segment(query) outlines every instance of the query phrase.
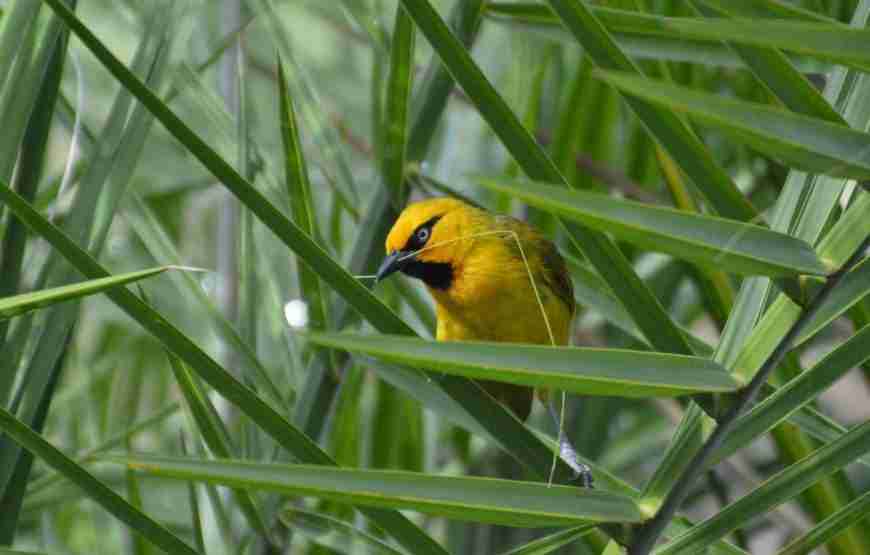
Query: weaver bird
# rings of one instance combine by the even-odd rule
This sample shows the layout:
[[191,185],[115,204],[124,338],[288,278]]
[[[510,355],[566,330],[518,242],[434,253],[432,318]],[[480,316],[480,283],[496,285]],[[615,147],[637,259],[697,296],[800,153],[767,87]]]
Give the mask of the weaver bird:
[[[440,341],[457,341],[470,340],[563,345],[568,344],[572,318],[575,310],[573,287],[564,262],[554,244],[529,225],[512,217],[496,215],[452,198],[435,198],[408,205],[396,221],[386,240],[387,255],[376,274],[379,281],[398,271],[422,281],[434,299],[437,319],[436,339]],[[528,418],[533,399],[532,388],[499,382],[479,381],[482,387],[511,410],[521,420]]]

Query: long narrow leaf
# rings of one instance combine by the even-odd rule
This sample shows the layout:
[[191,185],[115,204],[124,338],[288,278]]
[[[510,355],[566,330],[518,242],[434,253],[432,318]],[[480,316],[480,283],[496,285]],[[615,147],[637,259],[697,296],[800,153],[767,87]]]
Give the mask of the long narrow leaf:
[[[747,377],[754,374],[766,358],[773,350],[780,339],[787,332],[787,327],[797,320],[801,312],[800,307],[783,295],[773,302],[753,331],[752,335],[747,339],[735,364],[735,372]],[[806,326],[798,341],[802,342],[816,333],[824,326],[870,293],[870,257],[861,262],[843,278],[841,284],[826,301]]]
[[367,548],[367,553],[374,555],[406,555],[403,551],[396,549],[381,539],[360,529],[348,522],[323,514],[313,512],[294,507],[290,507],[283,510],[279,516],[282,523],[292,530],[310,538],[319,543],[323,543],[323,537],[327,535],[337,536],[336,543],[346,544],[354,541],[358,541]]
[[670,396],[707,391],[714,392],[733,391],[741,385],[719,366],[706,358],[612,349],[592,349],[527,345],[509,345],[479,342],[434,342],[395,336],[309,333],[306,337],[317,344],[366,354],[389,362],[481,379],[488,379],[523,385],[569,391],[586,394],[633,397]]
[[[152,415],[135,423],[126,429],[108,438],[104,441],[80,453],[75,457],[74,462],[81,466],[91,462],[96,455],[125,444],[132,440],[137,434],[160,423],[177,412],[181,406],[176,402],[172,402]],[[27,494],[30,496],[43,489],[63,480],[63,475],[55,472],[50,472],[28,482]]]
[[721,460],[788,417],[802,406],[810,402],[848,371],[870,358],[870,326],[865,326],[816,365],[789,382],[775,393],[754,407],[746,414],[740,418],[734,428],[717,452],[716,459]]
[[[702,18],[666,17],[604,7],[590,8],[588,12],[596,17],[609,32],[672,38],[694,39],[704,41],[724,41],[748,45],[781,49],[863,69],[870,67],[870,55],[866,54],[870,36],[866,30],[850,28],[840,23],[807,11],[783,10],[776,14],[776,19],[748,18],[744,13],[740,18],[716,20],[707,20]],[[512,5],[500,3],[490,10],[507,16],[520,17],[533,22],[552,25],[556,21],[553,11],[563,18],[563,0],[556,4],[552,4],[552,11],[543,6],[527,4]],[[714,3],[734,14],[734,10],[730,5],[738,2]],[[788,6],[784,2],[772,6]],[[577,9],[571,6],[567,9]],[[779,19],[786,17],[790,20]]]
[[596,72],[595,75],[628,94],[686,114],[702,123],[710,125],[746,144],[751,146],[798,169],[830,175],[864,179],[870,178],[870,134],[828,121],[797,114],[780,108],[737,100],[702,92],[660,81],[653,81],[618,72]]
[[870,451],[870,421],[855,428],[838,440],[817,450],[811,455],[778,473],[759,487],[717,514],[654,552],[657,555],[673,555],[697,551],[753,518],[792,498],[811,485],[853,461],[858,456]]
[[[318,235],[311,189],[306,161],[302,149],[301,135],[298,125],[293,100],[290,93],[282,63],[278,58],[278,88],[280,107],[282,139],[284,148],[285,176],[288,197],[291,201],[293,221],[313,239],[317,239]],[[299,267],[299,276],[301,292],[309,307],[309,325],[316,329],[325,328],[327,321],[327,310],[324,297],[317,274],[308,266],[304,264]]]
[[399,199],[404,197],[401,190],[404,180],[407,143],[407,131],[408,109],[413,73],[415,30],[413,21],[401,5],[397,5],[394,28],[390,48],[390,69],[388,79],[383,127],[385,128],[383,149],[382,174],[385,183],[394,193],[394,197]]
[[[730,67],[739,67],[747,62],[719,41],[682,38],[675,34],[664,34],[657,30],[661,25],[661,16],[590,4],[591,11],[612,35],[615,42],[628,56],[635,58],[692,63]],[[547,5],[522,2],[487,2],[486,17],[498,22],[527,27],[546,37],[558,40],[572,38],[559,19]],[[802,55],[791,55],[787,58],[803,73],[827,73],[832,68],[829,63],[810,59]],[[796,17],[805,20],[834,22],[811,12],[800,12],[812,14],[809,18]]]
[[721,40],[779,48],[820,58],[862,69],[866,69],[870,64],[870,31],[845,26],[811,22],[763,20],[707,20],[691,18],[667,18],[663,23],[660,32],[667,34],[676,33],[687,38],[699,38],[709,40]]
[[10,318],[34,310],[73,299],[81,298],[103,292],[108,289],[144,279],[178,267],[164,266],[141,271],[115,275],[109,278],[96,279],[65,286],[28,293],[0,299],[0,320]]
[[168,553],[181,553],[194,555],[198,553],[161,525],[131,505],[108,487],[58,450],[3,408],[0,408],[0,428],[15,441],[73,482],[87,495],[116,517],[156,546]]
[[221,485],[316,497],[371,506],[414,510],[456,519],[526,527],[574,525],[586,522],[638,522],[641,517],[639,509],[630,498],[591,489],[487,478],[451,477],[410,472],[328,468],[320,466],[266,464],[235,461],[215,461],[161,457],[114,457],[104,458],[151,474],[186,480],[198,480]]
[[870,507],[870,491],[868,491],[825,519],[814,527],[779,551],[775,555],[807,555],[820,546],[824,544],[844,530],[856,523],[866,518]]
[[[781,51],[773,48],[732,44],[732,47],[759,81],[775,95],[791,111],[808,116],[830,121],[842,125],[847,125],[845,120],[826,100],[807,78],[798,71]],[[720,11],[718,6],[711,11],[718,15],[727,15],[728,11]]]
[[[173,374],[204,442],[212,454],[219,458],[232,458],[234,454],[234,447],[231,442],[229,432],[209,399],[200,384],[184,363],[170,352],[168,356]],[[248,491],[242,489],[232,490],[237,503],[251,528],[264,538],[269,538],[269,532],[263,514],[253,498]]]
[[601,231],[610,233],[622,240],[733,273],[766,275],[825,274],[826,269],[809,245],[792,237],[750,224],[672,209],[612,198],[604,195],[564,189],[537,183],[484,179],[479,182],[488,188],[515,196],[530,204]]
[[[108,296],[168,348],[183,360],[224,397],[238,407],[283,447],[304,462],[326,465],[335,465],[334,461],[307,436],[293,426],[267,403],[218,364],[186,336],[181,333],[162,316],[137,297],[124,288],[107,291]],[[44,219],[14,192],[0,184],[0,201],[6,204],[18,218],[48,241],[85,275],[92,278],[110,277],[107,271],[56,227]],[[443,555],[443,549],[428,536],[401,515],[388,511],[365,509],[365,513],[402,543],[429,553]]]
[[559,531],[549,535],[532,541],[503,553],[502,555],[545,555],[576,541],[593,530],[593,525],[584,525]]
[[297,253],[304,262],[316,268],[321,278],[342,293],[344,297],[352,301],[357,309],[367,317],[372,323],[385,331],[396,333],[408,333],[408,327],[369,291],[350,275],[302,230],[287,218],[199,137],[119,61],[81,22],[60,0],[45,0],[79,38],[129,91],[139,99],[170,132],[248,208],[274,233]]
[[[258,380],[257,384],[262,386],[263,393],[277,406],[281,402],[282,396],[278,388],[270,378],[268,373],[252,349],[242,338],[234,326],[222,313],[204,289],[201,282],[188,272],[170,276],[177,277],[179,282],[179,290],[176,294],[195,299],[199,307],[205,312],[205,316],[221,339],[234,348],[239,357],[239,363],[245,366]],[[167,231],[143,199],[139,195],[129,194],[123,214],[124,218],[144,245],[148,252],[158,263],[172,265],[180,263],[182,256],[172,241]]]
[[[693,133],[672,113],[635,98],[627,97],[627,102],[639,119],[710,202],[713,208],[722,216],[744,221],[752,221],[757,215],[755,209],[742,195],[728,176],[715,162],[710,153]],[[576,0],[549,0],[549,4],[575,38],[586,50],[598,67],[608,69],[640,74],[639,69],[619,48],[601,23],[584,3]]]

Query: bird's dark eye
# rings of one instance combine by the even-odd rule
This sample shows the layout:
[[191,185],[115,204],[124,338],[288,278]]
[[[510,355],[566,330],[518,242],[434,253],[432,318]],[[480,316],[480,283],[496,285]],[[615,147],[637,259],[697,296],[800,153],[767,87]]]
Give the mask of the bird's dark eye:
[[424,227],[417,230],[416,235],[416,240],[419,245],[424,245],[428,240],[430,236],[430,231],[428,227]]

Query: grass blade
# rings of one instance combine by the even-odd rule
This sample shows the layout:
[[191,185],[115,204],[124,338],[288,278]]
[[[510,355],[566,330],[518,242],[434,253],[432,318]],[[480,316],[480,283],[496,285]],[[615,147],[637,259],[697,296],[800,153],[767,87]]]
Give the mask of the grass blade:
[[361,530],[349,522],[329,516],[294,507],[290,507],[282,511],[279,516],[282,523],[295,532],[299,532],[320,544],[326,534],[333,534],[337,536],[336,543],[345,544],[358,540],[360,544],[365,545],[371,555],[405,555],[405,553],[394,548],[374,535]]
[[708,40],[720,40],[753,45],[778,48],[815,57],[864,70],[870,66],[870,33],[865,29],[852,28],[841,24],[835,24],[793,21],[781,21],[760,19],[750,20],[706,20],[694,18],[668,18],[663,21],[661,32],[668,35],[675,34],[688,38],[696,38]]
[[756,489],[714,516],[654,552],[657,555],[670,555],[697,551],[753,518],[790,499],[814,483],[855,460],[859,456],[870,450],[870,421],[855,428],[833,443],[824,446],[814,452],[809,456],[781,471]]
[[168,553],[189,554],[194,555],[198,553],[161,525],[131,505],[108,487],[47,442],[3,408],[0,408],[0,426],[7,435],[78,486],[87,495],[116,517],[150,542]]
[[[848,125],[843,118],[807,79],[796,69],[782,52],[774,48],[756,47],[736,44],[731,46],[741,58],[756,78],[769,90],[791,111],[842,125]],[[730,15],[720,6],[716,6],[711,13],[726,16]],[[754,17],[749,14],[751,7],[741,14],[741,7],[738,2],[737,12],[744,17]]]
[[829,175],[862,179],[870,178],[870,135],[838,124],[798,114],[776,107],[740,101],[702,92],[660,81],[651,81],[624,73],[612,72],[594,72],[596,76],[626,93],[688,115],[699,122],[712,126],[726,134],[797,169]]
[[733,391],[740,385],[718,365],[705,358],[637,351],[525,345],[510,345],[480,342],[434,342],[397,336],[309,333],[305,338],[319,345],[362,353],[393,363],[475,378],[596,395],[639,397],[680,395],[706,391]]
[[[43,41],[53,39],[55,43],[39,87],[38,93],[23,136],[20,157],[17,163],[18,168],[12,186],[29,202],[35,197],[43,171],[46,152],[52,127],[52,117],[60,88],[67,51],[68,33],[59,30],[55,33],[49,34]],[[19,283],[27,238],[24,227],[13,217],[8,223],[3,231],[0,247],[0,251],[4,253],[0,262],[0,299],[18,292]],[[0,350],[2,352],[7,333],[7,324],[0,321]],[[21,3],[17,3],[15,9],[20,11]]]
[[[114,435],[97,445],[77,454],[74,460],[76,464],[83,466],[92,461],[96,455],[127,443],[137,434],[165,420],[176,413],[180,407],[178,403],[173,402],[148,417],[137,422],[126,429]],[[55,472],[50,472],[28,482],[27,494],[30,496],[64,479],[62,475]]]
[[[437,127],[442,118],[449,96],[456,83],[446,67],[440,63],[437,54],[433,54],[425,75],[411,103],[411,123],[407,143],[407,161],[413,163],[421,162],[425,157]],[[483,0],[464,0],[457,3],[450,15],[450,28],[453,34],[465,48],[470,49],[477,34],[486,4]]]
[[[81,186],[63,226],[82,244],[88,244],[88,236],[94,228],[107,227],[112,212],[100,209],[99,202],[104,183],[109,178],[112,168],[126,161],[126,167],[121,167],[111,190],[122,190],[128,181],[133,161],[136,157],[129,148],[120,148],[130,137],[133,125],[124,130],[131,97],[122,90],[115,97],[102,139],[107,148],[103,155],[93,160],[80,180]],[[23,399],[22,407],[16,413],[27,425],[35,426],[35,415],[43,403],[48,401],[49,384],[66,347],[71,328],[78,315],[78,301],[49,307],[34,355],[29,360],[13,398]],[[139,43],[132,62],[134,69],[143,73],[156,62],[165,38],[163,34],[155,33]],[[47,261],[40,269],[35,288],[41,289],[46,282],[55,285],[68,284],[74,277],[67,267],[56,267],[61,258],[51,252]],[[0,489],[4,488],[13,464],[3,464],[16,457],[19,450],[14,443],[0,439]],[[0,375],[14,375],[21,352],[20,348],[10,359],[0,358]],[[49,36],[55,35],[62,30],[61,22],[53,17],[48,29]],[[102,245],[100,241],[92,241],[89,247],[98,253]],[[141,117],[142,109],[134,110],[131,121]],[[49,48],[41,48],[39,55],[51,53]],[[54,44],[51,40],[44,47]],[[21,91],[28,90],[23,85]]]
[[[798,319],[801,311],[800,307],[782,294],[770,307],[754,329],[752,334],[746,341],[734,366],[735,372],[746,377],[753,375],[757,370],[765,357],[774,349],[776,344],[785,333],[788,326]],[[870,257],[862,261],[843,278],[841,287],[834,291],[809,321],[803,331],[796,339],[796,343],[804,341],[815,334],[826,324],[845,312],[870,292]]]
[[750,410],[738,420],[732,433],[727,437],[717,453],[715,460],[722,460],[766,431],[771,429],[803,406],[812,401],[844,374],[870,357],[870,327],[865,326],[816,365],[790,381]]
[[[627,103],[653,136],[670,155],[720,215],[736,220],[751,221],[758,217],[755,209],[742,195],[728,176],[715,162],[709,152],[695,135],[672,113],[635,98],[626,98]],[[550,0],[549,5],[590,56],[599,68],[622,71],[640,75],[640,71],[618,47],[602,24],[584,3],[577,0]]]
[[171,266],[164,266],[141,271],[115,275],[111,277],[87,281],[70,285],[33,292],[0,299],[0,320],[7,319],[34,310],[69,300],[81,298],[99,293],[111,288],[138,281],[164,272],[176,268]]
[[776,553],[776,555],[807,555],[836,536],[841,532],[865,518],[870,510],[870,490],[855,499],[828,517],[801,536]]
[[[201,386],[187,367],[173,353],[168,353],[169,362],[174,376],[204,442],[213,456],[220,458],[233,458],[234,450],[229,433],[213,405]],[[238,504],[250,527],[258,534],[268,542],[270,537],[268,527],[258,506],[248,491],[236,488],[233,493]]]
[[483,179],[479,182],[488,188],[515,196],[528,203],[600,231],[610,233],[619,239],[641,246],[691,260],[713,268],[726,268],[730,273],[767,275],[826,274],[826,269],[809,245],[798,239],[754,225],[669,208],[649,206],[641,203],[616,199],[604,195],[564,189],[536,183],[488,179]]
[[27,47],[24,38],[35,20],[41,5],[25,0],[18,0],[10,3],[4,9],[2,20],[0,20],[0,92],[5,87],[7,78],[11,76],[9,70],[19,50]]
[[559,531],[554,533],[532,541],[504,553],[501,555],[545,555],[554,551],[559,548],[570,544],[587,534],[593,529],[592,525],[584,525]]
[[[313,239],[317,239],[319,235],[317,228],[309,178],[306,162],[302,149],[301,137],[293,102],[280,57],[277,62],[281,126],[281,133],[285,156],[285,177],[288,196],[291,202],[293,221]],[[324,329],[327,323],[327,309],[317,273],[303,263],[299,268],[299,277],[301,292],[309,307],[309,325],[316,329]]]
[[[251,348],[240,335],[234,326],[215,305],[203,288],[201,282],[187,272],[170,276],[178,278],[178,294],[195,299],[218,336],[230,346],[234,348],[239,362],[245,370],[257,378],[257,383],[275,406],[280,406],[283,401],[281,393]],[[129,194],[126,199],[123,215],[125,220],[131,227],[150,255],[158,264],[171,265],[181,264],[182,257],[166,230],[144,200],[136,194]]]
[[397,5],[394,28],[390,48],[390,69],[388,78],[383,126],[385,130],[383,140],[382,176],[386,185],[393,191],[395,200],[407,197],[401,189],[404,185],[404,179],[406,158],[408,121],[408,109],[413,77],[415,34],[414,22],[401,5]]
[[[210,385],[247,415],[277,442],[300,460],[311,463],[333,466],[333,460],[307,436],[298,430],[249,388],[236,379],[164,318],[137,297],[125,289],[114,289],[107,293],[112,300],[193,369]],[[0,201],[4,202],[18,218],[48,241],[85,275],[92,278],[110,277],[107,271],[58,229],[43,218],[16,194],[0,183]],[[427,535],[400,514],[366,508],[365,513],[402,543],[428,553],[443,555],[443,550]]]
[[[685,39],[674,34],[666,35],[655,32],[661,17],[592,4],[588,7],[612,35],[615,42],[627,55],[634,58],[713,65],[727,67],[741,67],[745,62],[725,45],[717,41]],[[486,12],[487,17],[496,22],[525,27],[546,37],[557,40],[574,39],[547,5],[522,2],[488,2]],[[792,55],[789,59],[803,73],[827,73],[831,68],[830,64],[805,57]]]
[[413,510],[463,520],[527,527],[573,525],[588,522],[637,522],[642,516],[631,498],[590,489],[488,478],[439,476],[412,472],[327,468],[321,466],[266,464],[235,461],[220,461],[142,456],[130,457],[106,456],[106,460],[126,465],[146,473],[178,479],[204,481],[216,484],[277,492],[293,495],[312,495],[320,498],[371,506]]
[[[705,4],[713,4],[717,10],[733,14],[742,11],[739,18],[710,20],[685,17],[666,17],[604,7],[587,7],[588,13],[599,20],[603,28],[610,32],[651,37],[691,39],[707,42],[725,41],[739,44],[781,49],[865,70],[870,66],[870,55],[855,49],[866,48],[870,35],[861,28],[850,28],[832,19],[783,3],[767,4],[779,9],[774,19],[749,15],[742,6],[734,7],[738,3],[703,0]],[[552,11],[543,6],[520,3],[516,6],[497,2],[491,10],[501,15],[546,25],[554,24],[554,11],[565,21],[572,21],[563,15],[565,0],[558,0],[558,4],[552,4]],[[580,10],[572,5],[567,10]],[[574,33],[570,25],[565,25]]]
[[124,67],[60,0],[45,0],[66,23],[76,35],[138,100],[144,104],[165,127],[174,136],[248,208],[274,233],[297,253],[304,262],[316,268],[320,277],[335,288],[375,325],[384,330],[396,333],[408,333],[408,328],[380,301],[340,266],[300,228],[288,219],[198,136],[142,83]]

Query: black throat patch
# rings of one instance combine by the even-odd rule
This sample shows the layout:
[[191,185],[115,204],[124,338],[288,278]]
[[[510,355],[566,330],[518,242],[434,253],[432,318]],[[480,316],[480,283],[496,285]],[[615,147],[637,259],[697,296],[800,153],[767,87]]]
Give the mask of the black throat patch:
[[449,289],[452,284],[453,278],[453,269],[451,263],[439,262],[423,262],[414,260],[409,263],[400,270],[407,275],[420,279],[426,284],[434,289],[445,290]]

